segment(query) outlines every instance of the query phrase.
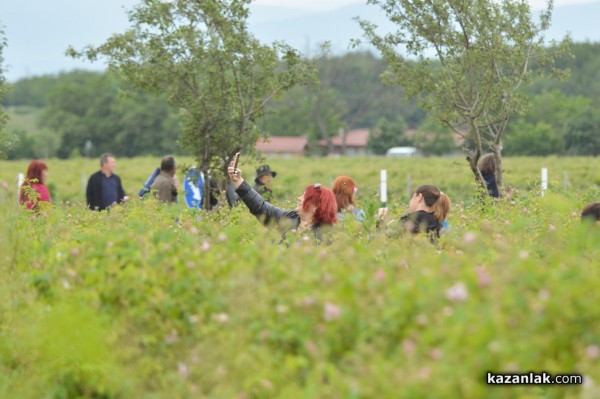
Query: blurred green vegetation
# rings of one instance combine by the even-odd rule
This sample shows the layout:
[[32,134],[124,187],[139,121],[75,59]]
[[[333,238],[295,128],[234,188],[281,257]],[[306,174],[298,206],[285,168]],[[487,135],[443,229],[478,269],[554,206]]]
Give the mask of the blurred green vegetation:
[[[461,159],[374,159],[330,159],[268,160],[279,174],[275,180],[282,206],[292,208],[293,198],[307,184],[346,172],[357,178],[361,206],[368,210],[364,225],[349,219],[333,228],[331,245],[318,247],[298,234],[288,234],[288,246],[278,246],[279,231],[264,228],[243,206],[206,213],[135,198],[107,213],[89,212],[81,206],[55,205],[34,214],[19,209],[6,189],[0,187],[0,398],[53,398],[388,398],[598,398],[600,392],[600,328],[600,263],[600,227],[581,223],[579,215],[583,205],[599,198],[597,158],[507,159],[507,180],[524,187],[513,200],[485,204],[470,199],[470,180]],[[391,239],[374,229],[375,188],[381,166],[388,168],[390,189],[396,193],[390,205],[393,218],[404,213],[405,174],[410,172],[414,183],[435,182],[455,200],[448,219],[452,228],[435,247],[422,237]],[[486,386],[486,371],[583,373],[584,386]],[[97,170],[97,161],[80,159],[68,161],[50,160],[50,178],[58,190],[79,197],[80,173]],[[157,159],[117,159],[117,167],[130,194],[138,188]],[[543,198],[533,187],[542,164],[552,170],[569,170],[572,185],[566,194],[560,182],[554,182]],[[1,162],[1,181],[24,169],[27,162]],[[254,167],[242,161],[243,171]]]

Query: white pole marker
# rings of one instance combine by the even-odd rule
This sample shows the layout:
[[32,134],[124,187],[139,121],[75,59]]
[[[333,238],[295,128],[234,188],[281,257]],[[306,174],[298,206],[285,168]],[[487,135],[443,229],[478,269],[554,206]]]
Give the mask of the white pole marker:
[[387,170],[384,169],[380,171],[380,201],[385,205],[387,202]]

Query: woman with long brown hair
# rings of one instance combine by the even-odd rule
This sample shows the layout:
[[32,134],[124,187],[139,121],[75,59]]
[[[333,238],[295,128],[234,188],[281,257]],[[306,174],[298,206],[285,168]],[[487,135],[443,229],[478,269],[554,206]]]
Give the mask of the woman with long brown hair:
[[[433,185],[422,185],[415,190],[412,195],[409,204],[409,213],[400,218],[399,222],[404,230],[414,234],[424,233],[428,235],[431,241],[436,241],[439,237],[446,218],[450,210],[451,204],[449,197]],[[378,212],[378,216],[381,220],[387,216],[387,208],[381,208]],[[389,226],[393,221],[387,224]]]
[[332,190],[335,196],[337,205],[338,219],[343,221],[345,218],[345,214],[352,213],[357,221],[363,221],[365,217],[365,214],[363,210],[357,208],[355,196],[358,190],[356,183],[350,176],[340,176],[335,179],[332,186]]

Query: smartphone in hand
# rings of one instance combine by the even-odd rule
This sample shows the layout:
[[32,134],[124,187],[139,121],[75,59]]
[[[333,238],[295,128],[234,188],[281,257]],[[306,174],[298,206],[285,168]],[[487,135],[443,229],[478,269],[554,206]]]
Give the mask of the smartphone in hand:
[[240,152],[237,152],[234,156],[234,166],[233,164],[234,171],[237,171],[237,168],[240,156]]

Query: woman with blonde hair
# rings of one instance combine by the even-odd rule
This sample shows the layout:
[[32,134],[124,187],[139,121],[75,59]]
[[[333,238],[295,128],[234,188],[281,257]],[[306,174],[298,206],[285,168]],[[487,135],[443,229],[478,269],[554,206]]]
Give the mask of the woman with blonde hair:
[[338,176],[333,183],[332,190],[336,199],[338,216],[338,220],[345,220],[345,213],[352,213],[357,221],[363,221],[365,217],[365,214],[363,210],[357,208],[355,197],[358,190],[355,182],[351,177],[345,176]]

